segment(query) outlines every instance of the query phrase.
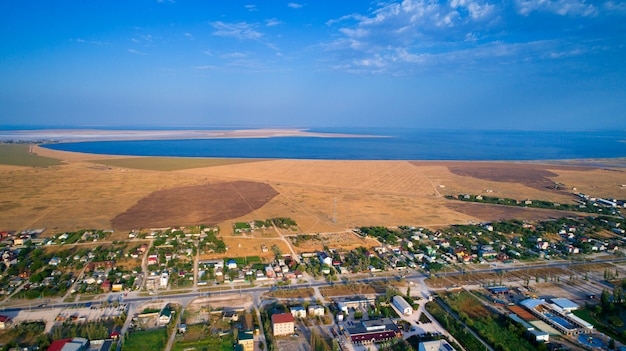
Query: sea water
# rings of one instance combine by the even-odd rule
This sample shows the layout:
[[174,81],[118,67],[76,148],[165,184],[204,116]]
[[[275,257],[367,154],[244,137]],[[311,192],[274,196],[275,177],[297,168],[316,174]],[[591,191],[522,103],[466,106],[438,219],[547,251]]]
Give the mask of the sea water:
[[[291,137],[167,140],[107,141],[49,144],[44,146],[56,150],[101,154],[146,156],[238,158],[267,158],[353,160],[544,160],[594,158],[611,158],[626,157],[626,131],[577,132],[557,131],[507,131],[384,129],[314,129],[309,131],[337,135],[328,137]],[[355,134],[363,137],[343,137],[342,134]]]

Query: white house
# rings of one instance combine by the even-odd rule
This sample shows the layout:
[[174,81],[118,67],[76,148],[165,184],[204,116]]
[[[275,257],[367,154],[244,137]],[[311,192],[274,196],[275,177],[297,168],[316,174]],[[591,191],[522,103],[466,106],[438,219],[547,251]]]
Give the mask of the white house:
[[332,259],[326,252],[322,251],[318,254],[319,259],[322,264],[322,265],[331,266],[332,264]]
[[309,305],[308,308],[308,314],[312,316],[323,316],[325,312],[325,310],[323,306],[317,305]]
[[393,297],[392,302],[395,307],[403,314],[406,315],[410,315],[413,313],[413,309],[411,305],[410,306],[402,296],[397,295]]
[[167,272],[163,272],[160,277],[160,287],[163,288],[167,288],[169,280],[169,275]]
[[301,306],[295,306],[290,308],[290,311],[294,318],[306,318],[307,314],[307,311]]

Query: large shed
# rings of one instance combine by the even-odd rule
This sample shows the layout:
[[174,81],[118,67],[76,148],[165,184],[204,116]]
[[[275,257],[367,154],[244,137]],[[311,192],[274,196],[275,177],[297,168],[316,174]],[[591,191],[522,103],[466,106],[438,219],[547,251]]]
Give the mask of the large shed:
[[406,315],[410,315],[414,312],[412,306],[401,296],[397,295],[393,297],[392,302],[395,307],[403,314]]

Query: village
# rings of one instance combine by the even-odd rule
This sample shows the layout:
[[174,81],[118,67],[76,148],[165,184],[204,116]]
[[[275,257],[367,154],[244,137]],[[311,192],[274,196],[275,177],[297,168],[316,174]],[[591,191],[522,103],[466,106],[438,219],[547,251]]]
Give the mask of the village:
[[[236,223],[226,230],[212,225],[129,231],[125,240],[109,241],[112,230],[85,230],[47,236],[45,228],[1,233],[2,278],[0,284],[3,307],[22,304],[19,311],[0,313],[0,329],[10,332],[40,322],[47,336],[36,339],[20,337],[19,346],[45,347],[49,350],[69,350],[64,344],[79,350],[132,349],[133,339],[145,333],[163,329],[167,339],[189,351],[217,335],[227,336],[231,347],[236,350],[291,349],[299,344],[306,349],[360,350],[377,344],[380,350],[405,340],[416,348],[473,349],[453,331],[459,326],[443,323],[440,315],[448,313],[465,327],[473,322],[464,308],[455,305],[455,298],[472,299],[486,310],[479,313],[507,316],[518,329],[527,331],[517,336],[529,344],[550,343],[550,336],[581,337],[579,341],[566,339],[563,344],[615,345],[615,337],[595,337],[595,326],[572,312],[584,306],[602,305],[606,311],[624,300],[619,277],[623,270],[625,219],[617,215],[624,202],[593,200],[612,215],[566,217],[552,220],[531,221],[509,220],[497,222],[457,225],[436,229],[407,226],[353,228],[349,236],[372,239],[375,245],[350,250],[322,245],[317,250],[283,254],[277,246],[263,245],[246,257],[227,257],[229,248],[220,238],[223,230],[240,232],[269,230],[272,225],[295,226],[295,221],[285,218]],[[254,297],[237,308],[235,302],[211,308],[211,297],[245,292]],[[568,282],[578,293],[562,293],[568,297],[537,292],[541,283]],[[316,239],[316,234],[295,233],[285,237],[294,249]],[[40,311],[55,317],[47,322]],[[192,294],[181,301],[176,295]],[[576,266],[596,268],[582,271]],[[89,326],[105,321],[99,328]],[[90,343],[83,340],[104,340]],[[579,285],[591,285],[582,290]]]

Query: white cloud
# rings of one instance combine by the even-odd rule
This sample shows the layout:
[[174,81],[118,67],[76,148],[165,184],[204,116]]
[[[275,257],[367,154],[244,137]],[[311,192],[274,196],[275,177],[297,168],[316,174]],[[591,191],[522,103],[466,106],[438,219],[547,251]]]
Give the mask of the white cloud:
[[192,34],[188,32],[185,32],[184,35],[186,38],[193,40],[194,38]]
[[74,39],[75,42],[83,44],[87,44],[100,46],[105,45],[110,45],[110,43],[109,42],[97,41],[90,40],[86,40],[82,38],[78,38]]
[[234,37],[240,39],[250,39],[257,40],[261,38],[262,34],[254,29],[252,25],[245,22],[233,23],[227,23],[220,21],[212,22],[211,21],[211,25],[216,29],[213,33],[214,35],[228,37]]
[[139,55],[146,55],[146,53],[138,51],[134,49],[128,49],[128,52],[132,54]]
[[265,20],[267,28],[268,27],[270,27],[278,25],[282,23],[282,22],[274,18],[270,19]]
[[515,1],[519,14],[526,16],[534,12],[545,12],[557,14],[563,16],[593,16],[598,14],[598,9],[593,4],[589,4],[584,0],[517,0]]
[[622,14],[626,13],[626,2],[625,2],[606,1],[608,2],[603,3],[603,8],[610,14],[617,14],[621,13]]
[[[573,57],[592,54],[592,42],[578,43],[588,33],[583,33],[577,17],[599,15],[598,9],[621,8],[618,4],[608,0],[598,8],[581,0],[514,0],[510,2],[490,2],[491,0],[404,0],[395,2],[383,2],[366,14],[349,14],[325,22],[328,26],[336,30],[336,38],[319,46],[325,51],[325,60],[331,67],[349,72],[368,73],[386,73],[396,75],[412,74],[434,69],[453,70],[470,66],[476,69],[488,69],[509,65],[524,65],[542,62],[565,62]],[[536,30],[537,24],[524,18],[532,13],[541,11],[568,17],[564,23],[556,24],[541,22],[542,31]],[[530,27],[522,39],[513,34],[522,31],[526,25]],[[581,39],[565,39],[562,34],[566,30],[569,38],[575,38],[579,35]]]
[[245,7],[248,11],[253,12],[258,11],[258,9],[256,5],[252,4],[248,4],[246,5],[245,6]]
[[131,41],[135,43],[143,43],[147,45],[151,44],[153,40],[152,35],[148,34],[139,34],[132,38],[131,37]]
[[298,9],[303,7],[303,5],[298,3],[291,2],[287,4],[287,6],[293,9]]
[[248,55],[244,53],[240,52],[234,52],[232,53],[222,54],[220,57],[224,59],[228,59],[243,58],[247,57]]

